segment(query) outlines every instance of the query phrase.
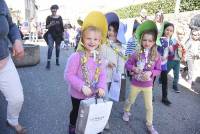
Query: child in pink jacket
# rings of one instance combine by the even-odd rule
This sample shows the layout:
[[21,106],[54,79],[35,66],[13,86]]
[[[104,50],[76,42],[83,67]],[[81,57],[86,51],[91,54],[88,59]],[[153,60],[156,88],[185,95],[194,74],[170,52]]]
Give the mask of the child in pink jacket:
[[70,56],[67,63],[64,75],[64,79],[68,82],[70,94],[71,96],[72,106],[72,110],[70,114],[69,134],[75,134],[75,129],[78,113],[80,102],[81,100],[92,97],[96,94],[101,97],[105,94],[104,90],[106,89],[106,77],[105,68],[102,61],[101,57],[98,51],[98,49],[105,39],[106,38],[107,28],[107,24],[105,16],[102,13],[98,12],[91,12],[85,19],[82,26],[82,34],[81,41],[78,46],[77,51]]

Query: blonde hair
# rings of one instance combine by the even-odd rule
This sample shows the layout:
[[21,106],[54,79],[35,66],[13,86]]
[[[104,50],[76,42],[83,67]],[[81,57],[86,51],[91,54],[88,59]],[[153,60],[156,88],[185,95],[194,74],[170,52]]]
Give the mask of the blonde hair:
[[185,29],[183,27],[179,26],[176,28],[176,33],[179,34],[177,33],[181,33],[185,34]]

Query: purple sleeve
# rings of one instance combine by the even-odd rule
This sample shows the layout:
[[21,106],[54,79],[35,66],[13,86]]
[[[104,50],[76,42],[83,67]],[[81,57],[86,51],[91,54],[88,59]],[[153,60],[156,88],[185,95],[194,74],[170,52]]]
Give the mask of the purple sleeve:
[[125,64],[125,68],[129,71],[132,71],[133,68],[137,66],[135,66],[136,64],[135,65],[136,61],[136,55],[134,52],[130,58],[129,58]]
[[77,76],[77,74],[80,64],[80,58],[79,53],[74,53],[69,57],[64,73],[64,80],[68,82],[73,88],[74,89],[79,90],[77,91],[81,91],[83,84],[84,86],[84,81]]
[[152,78],[159,75],[161,71],[161,57],[159,56],[155,62],[155,65],[152,71]]
[[99,80],[97,84],[97,89],[101,88],[101,89],[105,90],[106,88],[106,72],[105,67],[106,66],[102,65],[101,70],[99,77]]

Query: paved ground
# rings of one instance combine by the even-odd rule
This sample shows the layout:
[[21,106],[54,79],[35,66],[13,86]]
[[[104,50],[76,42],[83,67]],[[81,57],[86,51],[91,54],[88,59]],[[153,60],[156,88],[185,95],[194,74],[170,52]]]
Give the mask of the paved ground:
[[[53,54],[52,65],[50,71],[45,70],[47,46],[41,46],[41,61],[37,66],[21,68],[18,69],[22,82],[24,89],[25,102],[24,103],[20,118],[20,122],[26,126],[28,130],[28,134],[67,134],[67,131],[69,119],[69,114],[71,107],[70,97],[67,90],[67,86],[63,79],[63,72],[65,67],[66,61],[72,51],[73,50],[68,51],[64,50],[61,51],[61,64],[58,68],[55,64],[55,54]],[[154,114],[154,124],[160,134],[200,134],[200,95],[193,92],[181,86],[181,93],[177,94],[171,88],[170,90],[171,84],[169,87],[169,98],[172,102],[172,105],[169,107],[164,106],[160,101],[161,99],[161,90],[159,86],[155,86],[158,88],[155,91]],[[103,133],[108,134],[146,134],[145,123],[145,113],[144,104],[143,100],[142,95],[139,95],[134,106],[132,108],[132,114],[130,122],[128,123],[123,122],[121,118],[122,114],[123,103],[114,103],[111,116],[110,121],[111,130]],[[1,93],[0,96],[0,134],[15,134],[11,129],[7,128],[5,123],[6,119],[6,102]],[[197,89],[200,85],[199,83],[196,87]]]

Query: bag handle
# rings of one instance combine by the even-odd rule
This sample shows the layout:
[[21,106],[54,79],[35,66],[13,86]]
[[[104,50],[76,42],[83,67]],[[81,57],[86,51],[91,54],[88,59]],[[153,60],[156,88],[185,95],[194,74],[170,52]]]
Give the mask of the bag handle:
[[100,97],[98,94],[98,92],[96,92],[95,95],[95,104],[99,103],[98,102],[97,100],[100,98],[104,99],[103,100],[103,102],[105,102],[105,98],[104,97]]

